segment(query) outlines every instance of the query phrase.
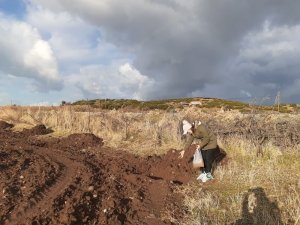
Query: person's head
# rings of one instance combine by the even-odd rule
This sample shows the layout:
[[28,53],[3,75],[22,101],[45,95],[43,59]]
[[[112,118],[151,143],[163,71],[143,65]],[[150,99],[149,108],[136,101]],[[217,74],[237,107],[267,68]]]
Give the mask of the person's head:
[[183,135],[186,135],[188,133],[193,134],[199,125],[201,125],[201,121],[199,120],[195,120],[194,122],[190,123],[189,121],[185,120],[182,121],[183,125]]
[[192,124],[193,128],[196,129],[200,124],[201,126],[201,121],[199,120],[195,120]]
[[184,120],[182,121],[183,125],[183,135],[186,135],[188,133],[192,133],[193,131],[193,125],[189,122],[186,120]]

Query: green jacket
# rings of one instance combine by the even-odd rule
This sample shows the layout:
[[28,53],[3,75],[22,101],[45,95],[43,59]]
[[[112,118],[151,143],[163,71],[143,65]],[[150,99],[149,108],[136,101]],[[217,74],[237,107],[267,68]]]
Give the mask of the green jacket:
[[217,147],[217,139],[215,135],[211,132],[202,124],[200,124],[196,129],[194,133],[192,134],[188,133],[187,136],[186,142],[183,150],[187,150],[191,145],[193,143],[194,139],[199,140],[201,140],[200,147],[200,149],[205,150],[213,149]]

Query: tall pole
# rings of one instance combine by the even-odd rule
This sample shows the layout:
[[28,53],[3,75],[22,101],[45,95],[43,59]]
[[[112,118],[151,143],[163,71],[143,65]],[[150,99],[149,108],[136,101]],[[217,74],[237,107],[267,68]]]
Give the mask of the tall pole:
[[277,99],[278,113],[280,109],[280,90],[277,94]]

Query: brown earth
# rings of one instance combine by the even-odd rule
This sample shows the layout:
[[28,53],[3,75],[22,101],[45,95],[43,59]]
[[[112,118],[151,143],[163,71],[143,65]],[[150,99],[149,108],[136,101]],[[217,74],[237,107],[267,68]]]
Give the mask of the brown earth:
[[13,127],[13,125],[8,123],[4,121],[0,121],[0,128],[1,130],[5,129],[9,129]]
[[[44,139],[37,135],[46,134],[51,131],[44,126],[40,125],[30,130],[26,130],[18,133],[10,131],[9,127],[0,127],[0,224],[30,224],[34,225],[43,224],[106,224],[110,225],[125,224],[143,224],[147,225],[174,224],[180,223],[185,212],[181,202],[183,197],[175,191],[177,187],[194,179],[195,175],[190,163],[193,149],[182,159],[178,159],[178,152],[171,150],[162,156],[139,157],[124,151],[105,148],[101,139],[91,134],[74,134],[62,139],[48,137]],[[172,217],[179,222],[170,221]]]
[[24,129],[22,133],[24,133],[28,135],[43,135],[48,134],[53,132],[53,130],[49,128],[48,129],[44,126],[46,125],[41,124],[39,125],[38,125],[34,127],[31,129]]

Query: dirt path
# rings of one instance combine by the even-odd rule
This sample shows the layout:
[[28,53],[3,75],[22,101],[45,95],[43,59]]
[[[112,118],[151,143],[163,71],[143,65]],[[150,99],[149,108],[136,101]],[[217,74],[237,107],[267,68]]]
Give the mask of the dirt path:
[[170,151],[165,156],[151,156],[143,158],[125,152],[108,149],[103,147],[102,140],[91,134],[75,134],[63,139],[47,138],[39,138],[35,135],[50,133],[50,131],[41,126],[19,133],[10,132],[10,126],[3,124],[0,128],[0,224],[30,224],[34,225],[43,224],[107,224],[111,225],[122,224],[174,224],[182,218],[184,210],[181,206],[182,197],[174,191],[176,187],[189,181],[194,175],[188,162],[189,155],[183,160],[178,160],[178,153]]

